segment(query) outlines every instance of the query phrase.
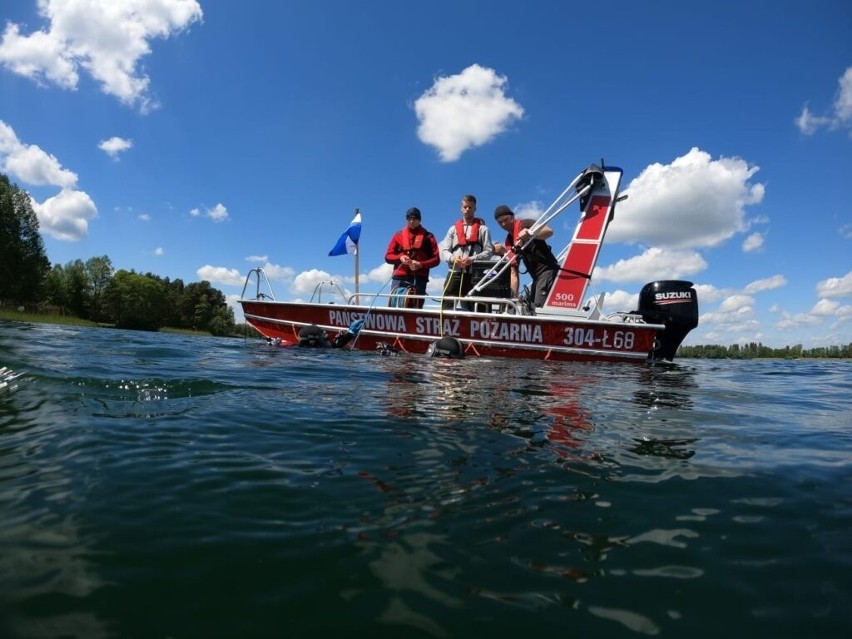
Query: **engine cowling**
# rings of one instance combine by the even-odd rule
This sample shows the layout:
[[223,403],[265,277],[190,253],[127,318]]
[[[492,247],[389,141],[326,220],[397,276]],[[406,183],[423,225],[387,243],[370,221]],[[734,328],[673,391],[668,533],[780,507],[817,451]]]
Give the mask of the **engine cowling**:
[[664,359],[671,361],[686,335],[698,325],[698,304],[697,295],[692,282],[679,280],[665,280],[648,283],[642,289],[639,296],[639,312],[645,322],[663,324],[667,327],[658,337],[654,347],[649,356],[652,360]]

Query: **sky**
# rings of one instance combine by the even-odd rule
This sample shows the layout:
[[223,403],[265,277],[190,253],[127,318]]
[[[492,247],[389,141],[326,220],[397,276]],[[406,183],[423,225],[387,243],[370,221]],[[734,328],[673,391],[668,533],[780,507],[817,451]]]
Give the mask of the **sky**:
[[[643,284],[660,279],[692,280],[699,294],[700,322],[685,344],[843,345],[852,342],[852,5],[848,0],[658,1],[614,0],[608,3],[497,0],[414,3],[385,0],[293,2],[275,0],[11,0],[0,11],[0,171],[31,196],[51,264],[107,255],[114,267],[191,282],[208,280],[235,304],[250,269],[263,266],[278,299],[309,300],[318,282],[334,280],[354,291],[354,257],[327,255],[358,209],[363,221],[358,260],[360,292],[386,291],[392,269],[383,260],[390,237],[405,225],[405,210],[416,205],[439,242],[460,214],[461,195],[476,194],[479,214],[501,240],[492,210],[506,203],[521,216],[538,217],[585,166],[601,162],[624,169],[622,190],[629,198],[618,204],[587,295],[606,293],[606,311],[633,310]],[[568,244],[579,214],[576,205],[553,220],[555,253]],[[447,268],[433,268],[429,291],[440,294]]]

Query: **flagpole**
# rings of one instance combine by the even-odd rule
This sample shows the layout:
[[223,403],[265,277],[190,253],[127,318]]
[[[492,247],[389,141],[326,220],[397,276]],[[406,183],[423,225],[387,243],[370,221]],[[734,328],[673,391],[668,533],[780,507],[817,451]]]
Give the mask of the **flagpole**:
[[[359,246],[356,244],[354,256],[355,274],[355,296],[356,304],[360,304],[359,289]],[[356,217],[359,213],[359,208],[355,208],[355,212]]]

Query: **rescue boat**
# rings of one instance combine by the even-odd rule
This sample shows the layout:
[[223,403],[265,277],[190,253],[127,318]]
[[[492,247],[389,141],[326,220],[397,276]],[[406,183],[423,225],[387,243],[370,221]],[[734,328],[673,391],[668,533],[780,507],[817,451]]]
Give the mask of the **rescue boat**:
[[[424,354],[434,341],[448,335],[464,344],[465,356],[504,357],[569,361],[634,362],[650,363],[672,360],[685,336],[698,325],[698,297],[691,281],[663,280],[648,283],[641,289],[637,309],[603,314],[603,296],[586,301],[587,289],[609,224],[614,217],[623,171],[618,167],[592,165],[580,172],[530,229],[530,239],[491,263],[477,264],[476,284],[466,297],[417,296],[406,291],[346,294],[335,282],[320,283],[309,302],[278,301],[262,268],[249,271],[239,302],[247,322],[270,341],[296,344],[301,327],[316,325],[332,334],[347,330],[354,322],[362,326],[347,348]],[[509,264],[533,241],[540,230],[575,203],[579,203],[580,216],[570,242],[558,257],[560,267],[555,281],[542,307],[534,307],[525,294],[513,299],[508,283]],[[441,301],[456,301],[452,310],[442,309]],[[341,301],[327,294],[329,289],[340,292]],[[246,297],[253,288],[254,297]]]

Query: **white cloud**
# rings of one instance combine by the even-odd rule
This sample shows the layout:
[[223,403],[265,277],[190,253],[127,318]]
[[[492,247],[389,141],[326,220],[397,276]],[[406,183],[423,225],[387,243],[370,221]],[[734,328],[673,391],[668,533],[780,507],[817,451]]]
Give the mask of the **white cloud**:
[[97,208],[86,192],[70,189],[62,189],[58,195],[48,198],[41,204],[31,199],[33,208],[38,217],[41,231],[50,235],[60,240],[77,241],[86,237],[88,233],[88,220],[97,216]]
[[661,247],[679,249],[717,246],[738,233],[746,230],[745,207],[763,201],[764,185],[748,183],[759,169],[738,158],[721,158],[713,161],[709,154],[693,147],[687,154],[676,159],[669,165],[651,164],[623,190],[630,198],[619,204],[608,232],[609,241],[629,243],[645,243]]
[[594,268],[593,281],[634,282],[644,282],[662,279],[679,279],[699,273],[707,268],[707,262],[697,253],[689,251],[675,251],[657,248],[649,248],[641,254],[628,259],[620,260],[611,266]]
[[842,122],[847,124],[852,122],[852,67],[848,67],[837,83],[839,84],[838,93],[834,105],[835,116]]
[[222,222],[228,219],[229,216],[227,208],[222,203],[218,203],[212,208],[206,209],[203,213],[198,207],[191,209],[189,213],[193,217],[198,217],[203,216],[208,217],[215,222]]
[[753,309],[749,307],[742,307],[735,309],[720,309],[700,314],[699,326],[711,325],[727,327],[725,330],[738,331],[743,325],[752,323],[755,327],[757,324],[749,318],[753,313]]
[[696,291],[700,304],[713,303],[722,299],[733,293],[727,289],[719,289],[710,284],[698,284],[694,286]]
[[85,238],[88,233],[88,220],[97,216],[97,208],[88,194],[75,188],[78,179],[75,173],[62,167],[58,159],[35,145],[29,145],[21,142],[12,128],[0,119],[0,171],[7,173],[13,178],[30,185],[41,186],[55,186],[60,188],[59,193],[40,203],[30,197],[32,206],[38,218],[41,231],[59,240],[76,241]]
[[366,274],[361,274],[361,282],[376,283],[384,284],[388,283],[392,276],[394,268],[394,265],[383,263],[381,265],[373,269]]
[[252,255],[245,258],[248,262],[258,263],[262,263],[268,261],[268,256],[266,255],[260,256],[256,256]]
[[736,294],[725,299],[719,306],[719,310],[728,313],[734,313],[740,315],[749,313],[753,310],[754,300],[751,296],[742,294]]
[[[822,297],[809,312],[794,314],[783,312],[776,326],[782,330],[796,329],[805,326],[815,326],[823,324],[828,319],[836,320],[830,324],[832,330],[839,328],[843,324],[852,320],[852,305],[840,305],[838,302]],[[827,337],[828,343],[848,343],[848,337],[833,335]]]
[[810,312],[814,315],[821,316],[835,316],[840,307],[839,303],[835,301],[823,298],[819,300]]
[[220,203],[217,203],[212,209],[208,209],[207,216],[214,220],[216,222],[221,222],[228,219],[228,211],[226,207]]
[[[755,301],[751,294],[787,286],[788,280],[782,275],[778,274],[764,279],[753,281],[740,292],[728,293],[716,309],[702,314],[700,318],[700,327],[717,326],[727,333],[747,333],[748,337],[738,338],[747,341],[759,341],[763,336],[759,329],[761,324],[755,319]],[[774,327],[783,332],[828,324],[827,329],[835,330],[852,319],[852,305],[843,305],[826,297],[825,292],[838,292],[842,289],[841,278],[833,278],[834,282],[822,291],[823,297],[808,311],[794,314],[782,310],[775,304],[768,309],[770,313],[780,315]],[[718,300],[720,292],[712,287],[696,286],[700,302],[706,303]],[[820,344],[848,343],[848,338],[841,333],[836,334],[824,333],[824,337],[820,339]],[[702,340],[722,339],[721,334],[705,331]],[[852,283],[852,272],[847,277]],[[833,280],[826,280],[822,285]]]
[[[268,264],[263,268],[271,281],[277,280],[285,285],[288,292],[297,296],[301,299],[310,299],[315,293],[319,284],[325,283],[320,292],[324,300],[332,297],[341,298],[340,290],[344,291],[343,296],[347,298],[354,293],[354,275],[337,275],[318,269],[312,269],[295,274],[294,270],[288,267],[278,267]],[[359,275],[359,281],[361,285],[370,284],[387,284],[391,277],[393,266],[384,263],[369,271]]]
[[21,36],[18,24],[8,23],[0,43],[0,63],[15,73],[30,78],[43,85],[48,81],[66,89],[75,89],[78,82],[77,64],[72,60],[65,43],[61,42],[53,33],[37,31],[29,36]]
[[[271,287],[274,284],[282,284],[289,292],[292,288],[295,272],[293,268],[270,263],[267,261],[261,266]],[[245,278],[240,275],[237,282],[238,269],[229,269],[228,272],[232,274],[231,285],[237,284],[241,285],[245,285]],[[266,260],[266,256],[250,256],[247,260],[258,264],[262,259]],[[260,280],[261,292],[268,295],[267,284],[265,280]],[[254,290],[256,278],[252,275],[251,281],[252,293]],[[273,294],[277,291],[273,290]]]
[[76,89],[81,68],[99,82],[105,93],[145,112],[157,106],[149,94],[150,78],[139,70],[140,60],[151,53],[150,39],[166,38],[187,28],[193,23],[202,19],[202,9],[196,0],[39,0],[38,5],[39,14],[48,22],[48,27],[23,36],[19,25],[8,22],[0,43],[0,64],[12,71],[42,84],[54,84],[65,89]]
[[150,222],[151,218],[150,214],[146,213],[143,213],[138,215],[138,219],[144,222]]
[[814,116],[810,111],[806,103],[801,113],[795,120],[795,124],[804,135],[811,135],[823,126],[832,129],[848,128],[852,133],[852,67],[848,67],[838,81],[838,89],[833,106],[833,111],[830,115],[820,116]]
[[163,248],[161,247],[157,247],[154,251],[154,255],[159,257],[160,256],[164,255],[165,252]]
[[307,296],[313,294],[317,286],[322,282],[336,281],[340,282],[343,278],[336,278],[327,272],[316,269],[302,272],[295,276],[290,286],[290,290],[295,294]]
[[546,208],[541,201],[532,201],[530,202],[522,203],[515,205],[512,209],[516,218],[533,219],[538,219],[542,215]]
[[75,186],[78,178],[74,172],[63,168],[57,158],[35,145],[30,145],[20,142],[12,128],[0,119],[0,165],[5,173],[9,174],[30,185],[52,185],[68,188]]
[[817,293],[821,298],[848,297],[852,296],[852,271],[841,277],[832,277],[817,283]]
[[292,280],[295,273],[294,269],[291,267],[287,267],[266,263],[263,268],[268,278],[273,281],[279,281],[288,282]]
[[415,101],[414,108],[419,123],[417,134],[422,142],[437,149],[443,162],[453,162],[469,149],[484,145],[503,132],[515,121],[523,117],[524,109],[505,93],[508,78],[499,75],[492,69],[473,64],[456,75],[437,78],[432,86]]
[[764,279],[754,281],[750,283],[745,287],[744,292],[748,294],[755,293],[766,290],[776,289],[787,285],[788,281],[783,275],[778,274]]
[[745,252],[751,252],[760,250],[764,244],[764,236],[760,233],[753,233],[745,239],[742,245],[742,250]]
[[803,108],[801,113],[794,121],[797,127],[804,135],[810,135],[814,133],[820,128],[824,126],[829,126],[832,122],[831,118],[822,116],[814,116],[810,111],[807,104]]
[[133,145],[133,141],[129,139],[126,139],[115,136],[106,140],[102,140],[97,147],[105,152],[112,158],[117,160],[119,153],[129,150]]
[[791,314],[784,311],[775,326],[781,331],[793,329],[809,326],[815,326],[821,324],[824,319],[812,313],[807,313]]
[[239,286],[244,284],[245,277],[241,275],[238,269],[229,269],[225,267],[218,267],[210,265],[205,265],[197,269],[196,273],[200,279],[208,281],[212,284],[221,284],[231,286]]
[[[701,313],[699,320],[699,327],[716,326],[727,334],[749,332],[753,338],[760,325],[754,317],[754,300],[751,296],[740,293],[734,293],[724,297],[718,307],[714,310]],[[698,294],[699,304],[718,300],[722,292],[710,287],[695,287]],[[702,340],[715,340],[722,339],[722,335],[709,330],[703,335]]]
[[605,297],[603,306],[605,313],[634,310],[638,308],[638,304],[639,294],[626,292],[621,290],[617,290],[612,292],[608,292]]
[[852,319],[852,305],[845,305],[836,309],[835,316],[841,321],[847,321]]

